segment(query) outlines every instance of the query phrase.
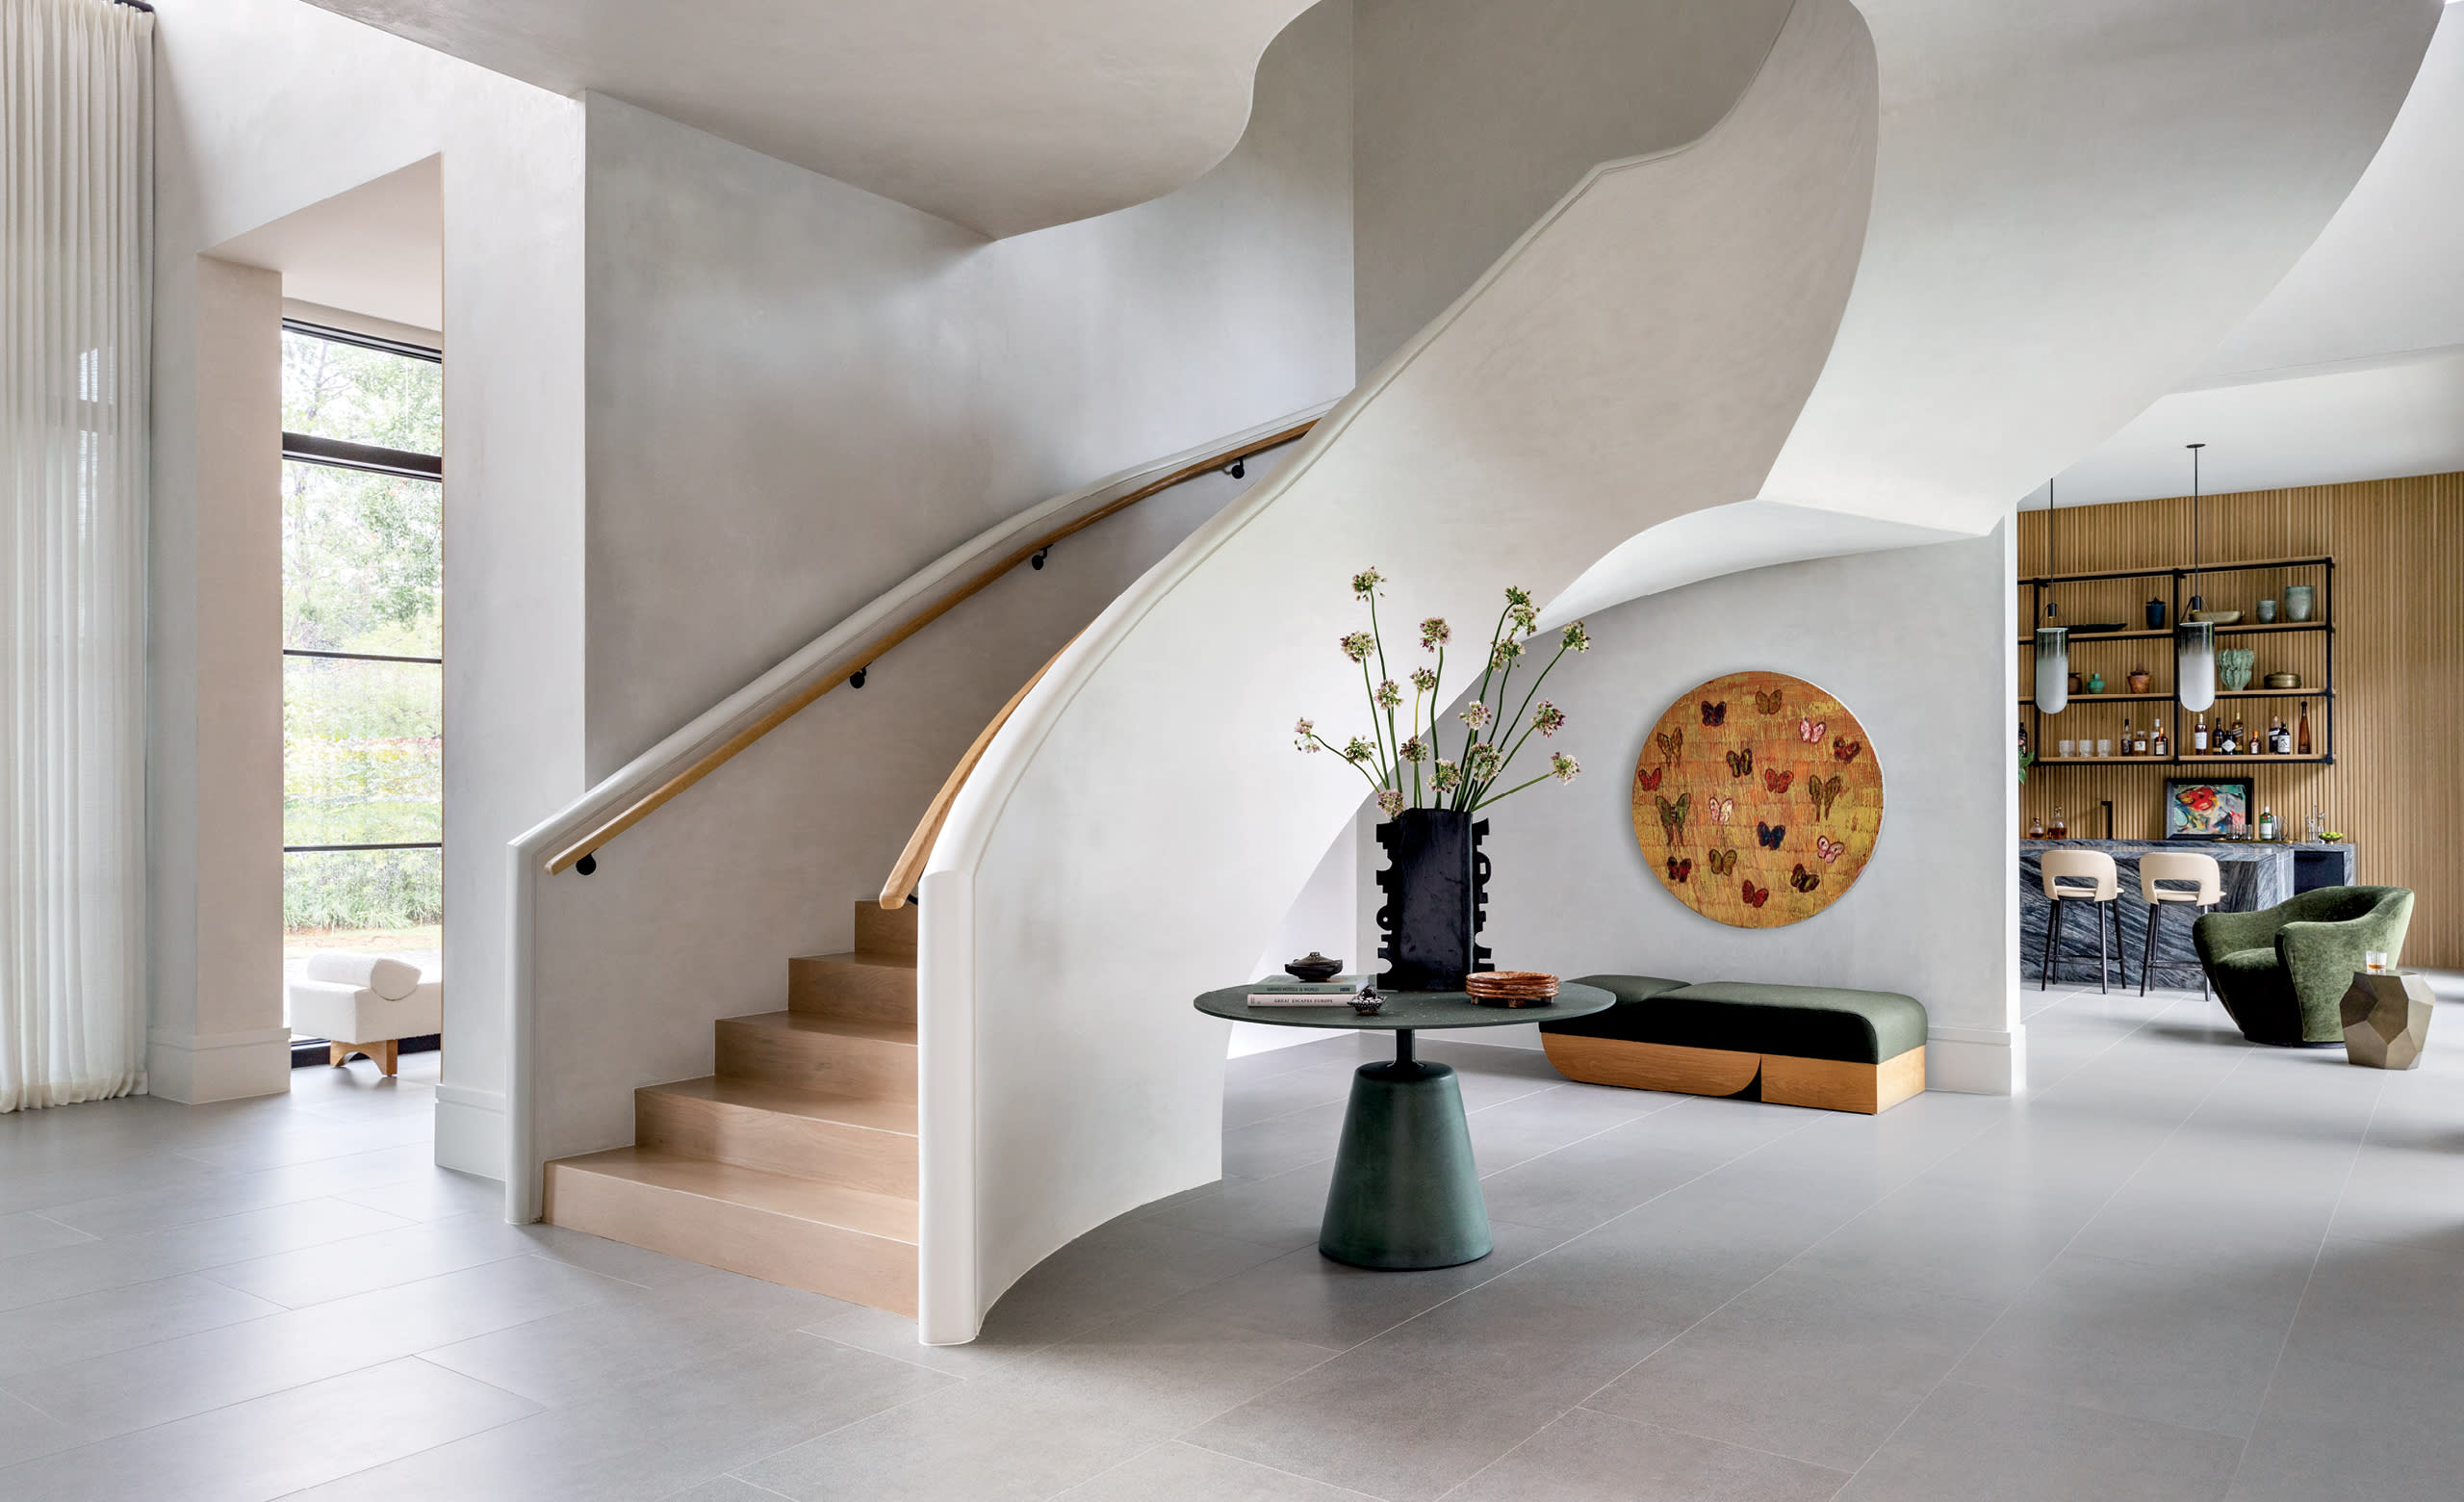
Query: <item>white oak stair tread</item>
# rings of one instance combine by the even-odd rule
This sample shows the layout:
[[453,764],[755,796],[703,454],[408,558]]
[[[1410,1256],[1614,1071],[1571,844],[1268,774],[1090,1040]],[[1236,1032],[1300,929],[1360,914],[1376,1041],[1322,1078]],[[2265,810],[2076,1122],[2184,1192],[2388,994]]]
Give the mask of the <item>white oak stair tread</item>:
[[660,1189],[911,1245],[918,1243],[918,1203],[828,1182],[764,1172],[714,1161],[626,1147],[556,1161],[556,1168],[629,1180]]
[[796,1116],[809,1120],[911,1137],[918,1134],[917,1105],[915,1101],[813,1093],[739,1077],[714,1075],[645,1087],[645,1093],[695,1099],[746,1109]]
[[726,1025],[774,1029],[801,1033],[825,1035],[912,1047],[917,1043],[917,1026],[911,1022],[886,1022],[870,1019],[840,1017],[803,1012],[783,1011],[722,1019]]

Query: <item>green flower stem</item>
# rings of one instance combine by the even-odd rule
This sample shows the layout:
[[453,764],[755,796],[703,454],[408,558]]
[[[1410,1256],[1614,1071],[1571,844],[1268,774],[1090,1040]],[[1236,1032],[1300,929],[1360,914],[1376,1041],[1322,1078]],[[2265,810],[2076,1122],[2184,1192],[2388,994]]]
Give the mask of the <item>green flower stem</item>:
[[1502,792],[1481,798],[1479,802],[1473,805],[1472,811],[1476,812],[1480,808],[1501,800],[1543,781],[1548,780],[1555,774],[1552,771],[1544,773]]
[[[1515,717],[1518,722],[1523,720],[1545,679],[1569,649],[1562,645],[1534,681]],[[1498,774],[1501,779],[1535,727],[1527,724],[1506,753]]]
[[[1491,678],[1495,671],[1495,648],[1498,637],[1510,614],[1512,607],[1511,603],[1502,612],[1492,633],[1489,651],[1476,701],[1486,705]],[[1470,749],[1477,741],[1478,727],[1467,725],[1466,739],[1462,756],[1457,764],[1467,764]],[[1455,807],[1461,807],[1463,788],[1469,783],[1458,784]]]
[[1367,767],[1346,756],[1312,730],[1310,738],[1330,753],[1334,754],[1341,763],[1353,766],[1370,783],[1373,790],[1383,790],[1384,785],[1372,775]]
[[[1399,765],[1399,739],[1397,736],[1393,710],[1377,705],[1373,691],[1373,717],[1383,708],[1391,764],[1394,768],[1394,786],[1399,790],[1401,780]],[[1375,592],[1373,588],[1368,599],[1372,620],[1372,634],[1378,665],[1378,682],[1391,681],[1391,675],[1383,653],[1382,631],[1378,623],[1375,603]]]

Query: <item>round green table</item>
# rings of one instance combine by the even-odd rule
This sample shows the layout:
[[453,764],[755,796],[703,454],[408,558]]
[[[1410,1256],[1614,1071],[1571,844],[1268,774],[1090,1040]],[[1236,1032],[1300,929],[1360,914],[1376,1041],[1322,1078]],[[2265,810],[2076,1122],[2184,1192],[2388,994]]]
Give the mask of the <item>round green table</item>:
[[1375,1016],[1358,1016],[1347,1006],[1249,1006],[1247,996],[1276,989],[1272,981],[1205,993],[1194,1000],[1195,1009],[1213,1016],[1273,1025],[1394,1032],[1395,1058],[1363,1065],[1354,1073],[1322,1226],[1321,1254],[1347,1264],[1376,1269],[1425,1269],[1456,1265],[1487,1256],[1493,1245],[1454,1070],[1414,1057],[1416,1029],[1508,1025],[1585,1016],[1613,1006],[1615,997],[1604,989],[1564,983],[1553,1004],[1516,1008],[1479,1005],[1464,993],[1385,993],[1385,1008]]

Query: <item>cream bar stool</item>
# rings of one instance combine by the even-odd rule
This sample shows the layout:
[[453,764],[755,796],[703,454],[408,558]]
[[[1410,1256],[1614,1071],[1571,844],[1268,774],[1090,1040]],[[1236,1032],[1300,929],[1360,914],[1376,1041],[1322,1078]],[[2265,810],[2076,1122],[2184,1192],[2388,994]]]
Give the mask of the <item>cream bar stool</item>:
[[[2143,959],[2142,995],[2145,995],[2153,966],[2153,953],[2161,913],[2166,905],[2189,905],[2197,915],[2209,912],[2220,902],[2220,866],[2213,856],[2180,852],[2149,852],[2139,857],[2140,893],[2149,912]],[[2159,887],[2160,881],[2195,883],[2195,890]],[[2200,966],[2203,1000],[2211,997],[2204,967]]]
[[[2127,986],[2126,957],[2119,924],[2118,866],[2111,856],[2101,851],[2048,848],[2040,856],[2040,878],[2043,891],[2051,905],[2040,970],[2040,991],[2047,988],[2055,965],[2065,906],[2083,901],[2094,905],[2099,941],[2099,991],[2108,990],[2109,971],[2117,950],[2123,953],[2122,981]],[[2111,946],[2105,916],[2112,913]]]

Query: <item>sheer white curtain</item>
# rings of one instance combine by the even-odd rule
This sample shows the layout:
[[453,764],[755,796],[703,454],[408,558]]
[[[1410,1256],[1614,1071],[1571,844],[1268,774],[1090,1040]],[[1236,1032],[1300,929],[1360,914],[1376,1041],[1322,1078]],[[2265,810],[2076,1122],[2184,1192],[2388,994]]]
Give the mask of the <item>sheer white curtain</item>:
[[143,788],[145,543],[150,271],[152,15],[102,0],[0,0],[0,1112],[141,1091],[145,1051]]

